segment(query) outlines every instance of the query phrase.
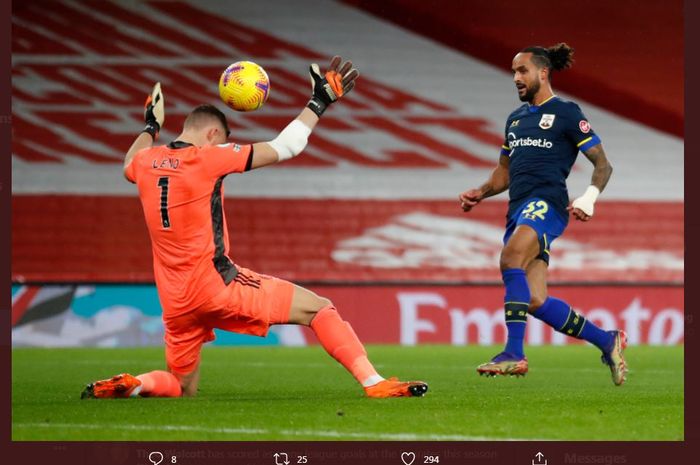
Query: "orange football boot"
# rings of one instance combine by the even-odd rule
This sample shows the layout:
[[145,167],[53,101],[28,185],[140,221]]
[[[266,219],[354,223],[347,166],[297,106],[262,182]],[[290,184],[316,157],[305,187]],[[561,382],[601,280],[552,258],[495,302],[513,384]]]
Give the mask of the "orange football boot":
[[109,379],[97,381],[87,385],[81,394],[81,399],[92,398],[125,398],[137,396],[141,385],[141,381],[135,377],[127,373],[123,373],[115,376]]
[[373,398],[404,397],[423,397],[428,390],[428,386],[425,382],[419,381],[414,381],[404,382],[400,381],[395,377],[384,380],[374,385],[364,388],[367,396]]

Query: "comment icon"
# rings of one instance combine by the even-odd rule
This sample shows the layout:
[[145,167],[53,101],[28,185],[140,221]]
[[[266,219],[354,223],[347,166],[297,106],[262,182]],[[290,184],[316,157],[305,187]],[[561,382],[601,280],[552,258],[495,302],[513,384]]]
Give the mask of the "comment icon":
[[162,453],[158,451],[154,451],[149,454],[148,459],[153,465],[158,465],[162,462],[164,457]]

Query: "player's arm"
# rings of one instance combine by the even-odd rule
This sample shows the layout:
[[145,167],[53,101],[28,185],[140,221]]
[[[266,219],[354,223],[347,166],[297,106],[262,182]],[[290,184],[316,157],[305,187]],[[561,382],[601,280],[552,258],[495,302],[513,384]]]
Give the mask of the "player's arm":
[[132,144],[125,157],[123,166],[126,179],[133,182],[126,174],[128,168],[137,152],[143,149],[152,147],[153,143],[158,136],[160,130],[164,122],[164,100],[159,81],[155,84],[151,93],[147,98],[144,107],[144,118],[146,126]]
[[352,65],[351,61],[342,62],[341,56],[334,56],[328,70],[322,75],[317,64],[312,64],[309,71],[312,85],[312,97],[297,118],[284,128],[276,138],[270,141],[253,144],[253,157],[251,165],[251,169],[262,167],[295,157],[306,147],[309,136],[327,107],[335,102],[352,90],[359,73]]
[[308,108],[304,108],[300,114],[272,141],[265,142],[261,142],[253,144],[253,157],[251,165],[251,169],[258,168],[280,162],[298,155],[306,147],[309,136],[319,120],[318,116]]
[[509,185],[509,164],[510,158],[506,155],[501,155],[499,159],[499,163],[493,171],[487,181],[478,188],[468,190],[460,194],[459,197],[463,211],[468,212],[482,200],[485,198],[493,196],[501,193],[508,189]]
[[137,152],[143,149],[152,147],[154,140],[152,136],[146,132],[142,132],[134,141],[128,151],[125,157],[124,162],[124,171],[129,166]]
[[612,174],[613,168],[609,161],[601,144],[597,144],[583,152],[586,157],[590,160],[594,167],[590,185],[587,189],[584,194],[573,201],[569,209],[577,220],[587,221],[592,218],[594,211],[594,205],[598,196],[605,188]]

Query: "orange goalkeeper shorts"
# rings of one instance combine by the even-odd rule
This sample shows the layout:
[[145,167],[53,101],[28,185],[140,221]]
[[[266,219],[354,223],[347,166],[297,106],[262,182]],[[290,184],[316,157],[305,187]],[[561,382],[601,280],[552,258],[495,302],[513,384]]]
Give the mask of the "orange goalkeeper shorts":
[[214,328],[245,334],[260,336],[266,336],[270,325],[288,322],[294,290],[294,285],[290,282],[270,276],[260,274],[238,266],[239,274],[222,292],[192,311],[170,318],[164,317],[166,353],[166,361],[171,372],[182,374],[188,374],[195,370],[199,364],[202,344],[215,340]]

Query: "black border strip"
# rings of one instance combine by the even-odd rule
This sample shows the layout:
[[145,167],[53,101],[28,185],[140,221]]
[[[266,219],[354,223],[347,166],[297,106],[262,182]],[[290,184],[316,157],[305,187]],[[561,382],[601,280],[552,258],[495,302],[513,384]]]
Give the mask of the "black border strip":
[[[11,125],[12,121],[11,106],[11,22],[12,2],[0,2],[0,58],[3,62],[0,66],[0,217],[0,311],[2,315],[0,350],[4,375],[4,380],[0,385],[0,396],[2,406],[3,420],[0,426],[0,433],[3,455],[6,457],[4,443],[10,439],[11,431],[10,417],[11,407],[11,378],[10,374],[11,360],[11,205],[11,169],[12,165],[11,152]],[[15,463],[23,463],[18,461],[9,460]]]

